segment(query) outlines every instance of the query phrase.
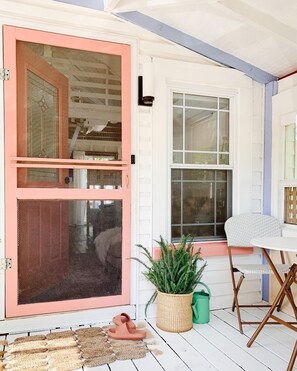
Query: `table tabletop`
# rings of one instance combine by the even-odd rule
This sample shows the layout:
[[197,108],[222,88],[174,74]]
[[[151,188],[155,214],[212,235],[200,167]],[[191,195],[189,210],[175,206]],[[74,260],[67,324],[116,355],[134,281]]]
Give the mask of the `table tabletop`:
[[281,236],[277,237],[263,237],[255,238],[250,241],[253,246],[267,249],[281,251],[293,252],[297,253],[297,237],[284,237]]

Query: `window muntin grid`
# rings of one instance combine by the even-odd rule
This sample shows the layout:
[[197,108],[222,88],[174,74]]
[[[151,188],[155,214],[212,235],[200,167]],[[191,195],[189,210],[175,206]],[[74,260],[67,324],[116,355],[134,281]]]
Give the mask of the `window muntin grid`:
[[230,165],[230,145],[229,141],[230,131],[230,98],[216,97],[173,92],[172,107],[173,112],[172,121],[173,125],[172,148],[171,193],[171,236],[173,240],[178,238],[183,234],[189,234],[197,240],[215,240],[225,238],[224,223],[231,216],[232,208],[232,170],[225,167]]
[[230,103],[229,98],[214,97],[180,93],[173,93],[173,149],[172,158],[173,164],[200,164],[223,165],[229,165],[230,158],[229,153],[229,132],[230,110]]

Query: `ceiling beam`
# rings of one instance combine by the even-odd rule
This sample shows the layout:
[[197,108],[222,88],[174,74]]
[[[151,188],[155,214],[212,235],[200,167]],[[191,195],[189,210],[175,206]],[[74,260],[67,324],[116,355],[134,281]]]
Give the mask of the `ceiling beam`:
[[227,53],[200,40],[174,28],[149,16],[146,15],[139,12],[131,11],[133,12],[126,12],[112,13],[116,16],[139,26],[175,43],[228,67],[236,69],[242,72],[254,80],[264,84],[277,80],[277,77],[228,53]]
[[263,29],[264,28],[278,36],[290,41],[296,45],[297,43],[297,32],[296,28],[291,27],[287,25],[268,14],[263,12],[260,10],[255,8],[240,0],[220,0],[219,3],[223,6],[242,16],[243,18],[260,27]]
[[[176,8],[181,6],[181,0],[107,0],[107,8],[112,9],[109,3],[113,4],[113,2],[117,3],[116,6],[113,6],[113,11],[119,12],[134,11],[148,11],[157,9],[162,10],[169,8],[171,9],[176,7]],[[182,0],[182,7],[193,7],[203,3],[217,2],[219,0]]]
[[87,8],[104,11],[104,0],[54,0],[56,1],[69,4],[75,5]]
[[105,11],[111,11],[115,9],[117,7],[121,0],[105,0]]

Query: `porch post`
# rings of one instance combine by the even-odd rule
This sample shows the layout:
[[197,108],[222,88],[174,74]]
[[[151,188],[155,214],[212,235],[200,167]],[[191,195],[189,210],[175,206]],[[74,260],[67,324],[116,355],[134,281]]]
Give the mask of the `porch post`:
[[[264,151],[263,158],[264,156],[263,173],[263,214],[271,215],[271,187],[272,155],[272,98],[276,93],[277,95],[278,85],[277,81],[271,81],[265,85],[264,110]],[[269,279],[268,275],[263,275],[262,286],[263,300],[268,301],[269,299]],[[265,259],[263,256],[263,262]]]

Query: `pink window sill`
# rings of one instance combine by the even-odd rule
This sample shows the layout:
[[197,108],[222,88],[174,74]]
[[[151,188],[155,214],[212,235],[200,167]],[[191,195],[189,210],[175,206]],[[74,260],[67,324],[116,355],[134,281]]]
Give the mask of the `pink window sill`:
[[[200,247],[201,251],[201,257],[206,258],[206,257],[219,256],[224,256],[228,255],[227,244],[226,240],[221,242],[209,242],[195,243],[194,245],[194,249],[195,253]],[[232,255],[245,255],[252,254],[253,252],[253,248],[240,248],[236,247],[232,248]],[[154,247],[153,250],[153,258],[157,260],[160,259],[160,247]]]

